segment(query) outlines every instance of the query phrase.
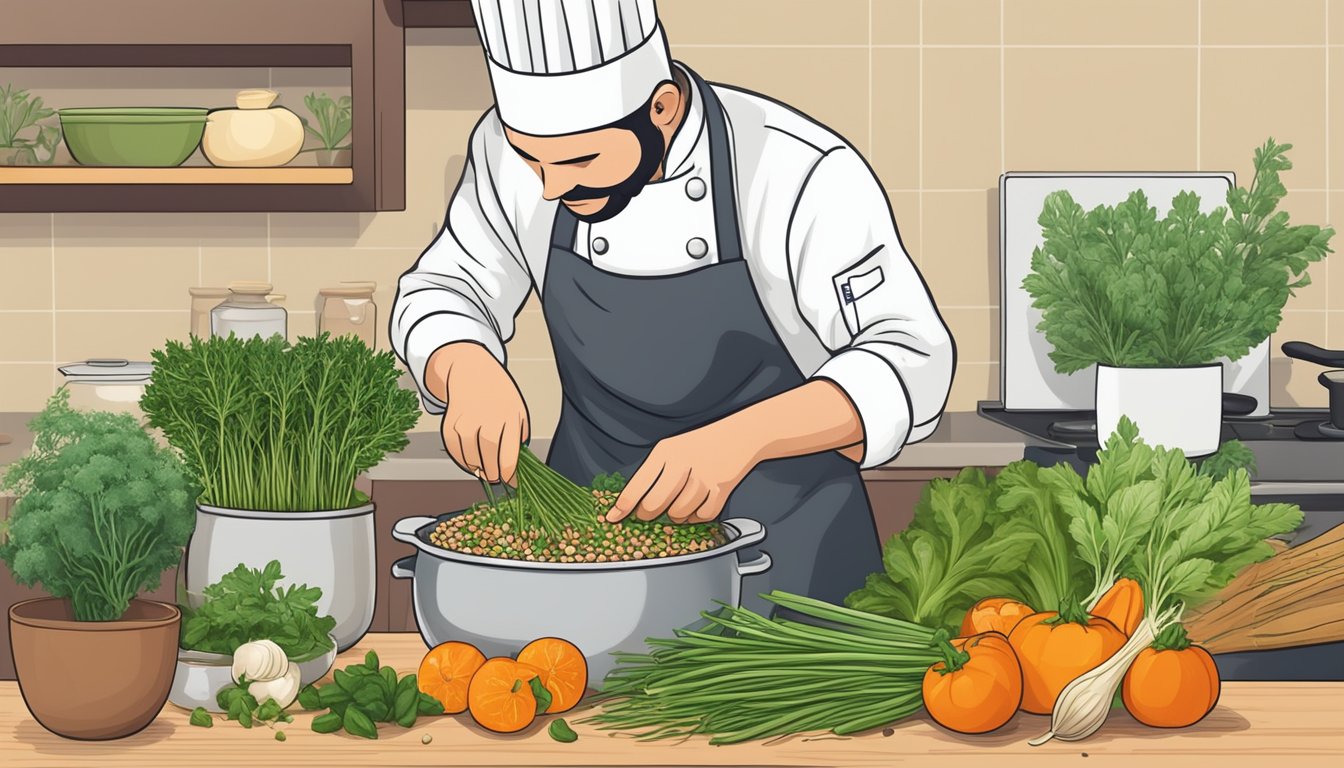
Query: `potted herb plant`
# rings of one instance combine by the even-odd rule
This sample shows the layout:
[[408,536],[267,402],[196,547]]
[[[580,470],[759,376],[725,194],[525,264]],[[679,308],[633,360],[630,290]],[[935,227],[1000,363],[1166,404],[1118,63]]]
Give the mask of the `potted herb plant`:
[[18,497],[0,555],[20,584],[40,584],[52,596],[17,603],[9,609],[9,629],[16,672],[26,705],[39,724],[59,735],[80,739],[114,739],[134,734],[148,725],[164,705],[172,681],[181,614],[174,605],[139,599],[135,595],[156,587],[163,571],[177,562],[192,529],[195,488],[179,457],[155,442],[129,414],[76,411],[69,407],[67,390],[60,389],[30,425],[36,437],[32,451],[11,466],[1,486]]
[[1124,414],[1136,423],[1146,442],[1182,449],[1189,456],[1204,456],[1218,450],[1222,411],[1222,359],[1238,360],[1277,329],[1290,294],[1310,283],[1306,269],[1326,255],[1333,230],[1313,225],[1289,225],[1288,213],[1276,210],[1286,191],[1279,174],[1292,167],[1285,153],[1292,147],[1269,140],[1254,153],[1255,176],[1249,188],[1230,188],[1225,205],[1203,214],[1198,196],[1190,191],[1177,194],[1167,215],[1160,219],[1142,191],[1133,192],[1122,204],[1085,211],[1063,190],[1048,195],[1040,219],[1045,243],[1036,249],[1024,286],[1043,315],[1039,328],[1053,347],[1050,355],[1059,373],[1073,373],[1098,364],[1096,398],[1097,434],[1103,444]]
[[350,144],[340,145],[350,134],[352,126],[352,101],[350,96],[343,96],[338,99],[333,99],[325,93],[309,93],[304,98],[305,104],[317,123],[316,127],[305,118],[303,120],[305,131],[321,142],[322,147],[307,151],[314,151],[318,166],[350,166]]
[[[0,165],[25,165],[48,164],[52,161],[61,137],[60,129],[54,124],[42,125],[41,121],[54,116],[55,111],[44,106],[41,97],[31,97],[27,91],[17,90],[11,85],[0,86]],[[42,150],[45,156],[39,157],[38,150]]]
[[195,531],[187,547],[184,582],[188,592],[200,592],[241,564],[261,569],[274,559],[284,564],[288,584],[303,583],[321,590],[316,610],[335,619],[334,635],[339,651],[351,647],[365,634],[372,620],[376,587],[373,504],[354,487],[358,475],[407,443],[406,433],[417,422],[419,407],[417,394],[398,385],[399,374],[391,353],[376,353],[356,337],[332,338],[325,334],[290,344],[280,337],[240,339],[234,336],[171,342],[153,353],[154,370],[140,403],[150,425],[161,430],[169,444],[178,449],[201,487]]

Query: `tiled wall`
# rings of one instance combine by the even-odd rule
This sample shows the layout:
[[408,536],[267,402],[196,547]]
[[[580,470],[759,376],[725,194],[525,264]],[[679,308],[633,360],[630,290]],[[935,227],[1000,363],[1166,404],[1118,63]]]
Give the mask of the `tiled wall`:
[[[838,130],[869,157],[889,193],[903,239],[928,280],[962,352],[950,408],[962,410],[998,393],[998,349],[996,184],[1003,170],[1232,170],[1249,179],[1251,151],[1268,136],[1295,144],[1286,206],[1298,222],[1344,222],[1344,131],[1344,0],[661,0],[658,5],[676,55],[709,79],[749,87],[791,104]],[[0,411],[36,407],[53,386],[53,363],[95,355],[143,356],[166,335],[186,334],[186,286],[268,276],[285,295],[296,332],[311,332],[316,289],[341,279],[378,279],[382,317],[391,306],[394,280],[434,235],[462,166],[466,135],[491,98],[480,54],[470,30],[411,32],[408,37],[408,210],[381,214],[0,216]],[[548,432],[558,408],[558,387],[540,313],[531,305],[520,319],[510,364],[530,403],[537,435]],[[1296,338],[1344,348],[1344,276],[1331,282],[1329,264],[1313,269],[1314,284],[1291,302],[1275,342]],[[1319,367],[1274,362],[1275,404],[1322,404],[1325,392],[1315,381]]]

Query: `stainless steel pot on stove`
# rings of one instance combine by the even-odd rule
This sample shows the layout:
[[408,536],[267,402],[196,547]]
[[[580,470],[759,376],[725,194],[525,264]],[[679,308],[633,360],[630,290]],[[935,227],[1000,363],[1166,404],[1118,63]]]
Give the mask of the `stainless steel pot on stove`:
[[422,638],[431,647],[447,641],[471,642],[488,657],[513,655],[533,639],[558,636],[575,644],[587,657],[590,687],[596,687],[615,664],[612,652],[648,652],[644,641],[651,637],[671,637],[675,630],[699,621],[701,612],[717,608],[717,601],[736,606],[740,601],[742,577],[769,570],[772,559],[763,551],[747,562],[739,562],[738,552],[763,541],[767,534],[761,523],[740,517],[721,521],[728,542],[708,551],[651,560],[598,563],[545,563],[483,557],[440,548],[429,543],[429,535],[444,518],[408,517],[395,524],[392,537],[417,547],[418,553],[393,563],[393,576],[413,579],[414,614]]

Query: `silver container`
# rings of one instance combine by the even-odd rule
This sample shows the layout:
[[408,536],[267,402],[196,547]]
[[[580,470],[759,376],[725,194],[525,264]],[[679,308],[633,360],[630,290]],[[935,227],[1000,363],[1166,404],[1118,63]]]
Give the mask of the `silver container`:
[[675,630],[699,621],[701,612],[718,608],[717,602],[739,605],[742,577],[770,569],[771,558],[763,552],[747,562],[739,562],[738,551],[760,543],[767,535],[763,525],[750,519],[736,518],[721,521],[728,542],[708,551],[651,560],[598,563],[544,563],[484,557],[447,550],[428,543],[429,536],[441,519],[411,516],[396,523],[392,537],[416,547],[419,553],[393,563],[393,577],[413,579],[414,614],[421,636],[430,647],[450,640],[472,643],[488,657],[514,655],[526,644],[540,637],[559,637],[574,643],[588,659],[589,687],[597,687],[615,664],[612,652],[647,653],[646,638],[672,636]]
[[243,562],[250,568],[263,568],[271,559],[280,561],[284,575],[280,585],[306,584],[323,590],[317,605],[319,615],[329,615],[337,621],[332,633],[336,640],[338,653],[355,645],[368,630],[372,622],[376,592],[374,508],[372,503],[352,509],[310,512],[283,512],[236,510],[197,505],[196,526],[186,550],[186,590],[195,595]]

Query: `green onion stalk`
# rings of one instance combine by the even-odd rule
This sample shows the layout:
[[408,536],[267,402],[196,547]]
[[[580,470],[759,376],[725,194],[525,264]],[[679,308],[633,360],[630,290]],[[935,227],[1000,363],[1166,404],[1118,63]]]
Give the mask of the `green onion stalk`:
[[747,609],[728,607],[701,614],[708,623],[704,628],[678,630],[674,639],[649,639],[650,654],[618,653],[618,666],[607,677],[597,700],[603,711],[583,720],[605,730],[629,732],[642,741],[708,735],[715,745],[814,731],[829,731],[842,736],[882,726],[916,713],[922,706],[921,684],[928,667],[942,659],[947,633],[904,621],[874,615],[779,591],[763,595],[768,601],[808,621],[764,617]]

